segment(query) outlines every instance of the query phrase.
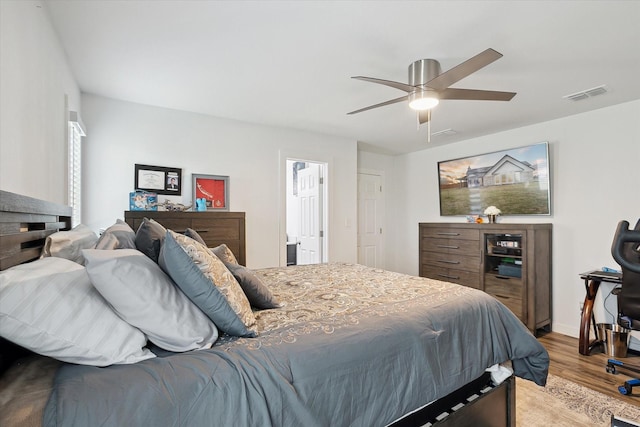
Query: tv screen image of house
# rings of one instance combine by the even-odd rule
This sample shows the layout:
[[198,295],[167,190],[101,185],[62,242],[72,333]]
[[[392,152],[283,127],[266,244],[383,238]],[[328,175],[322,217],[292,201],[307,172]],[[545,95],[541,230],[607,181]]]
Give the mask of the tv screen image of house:
[[501,215],[547,215],[551,214],[548,142],[542,142],[531,145],[451,160],[438,162],[440,210],[441,216],[474,215],[482,215],[487,207],[494,206],[501,210]]

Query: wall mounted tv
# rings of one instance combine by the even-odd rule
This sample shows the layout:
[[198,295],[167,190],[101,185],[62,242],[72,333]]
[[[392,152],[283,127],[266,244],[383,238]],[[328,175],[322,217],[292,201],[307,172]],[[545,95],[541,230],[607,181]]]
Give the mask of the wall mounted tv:
[[501,210],[502,215],[547,215],[551,214],[550,197],[550,184],[548,146],[547,141],[531,145],[445,161],[438,162],[440,210],[441,216],[474,215],[482,215],[488,206],[495,206]]

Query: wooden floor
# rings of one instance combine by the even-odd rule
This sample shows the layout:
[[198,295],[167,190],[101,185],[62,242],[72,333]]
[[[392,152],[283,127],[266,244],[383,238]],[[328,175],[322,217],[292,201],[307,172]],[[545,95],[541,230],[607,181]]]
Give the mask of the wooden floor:
[[[632,378],[639,378],[640,374],[626,373],[611,374],[606,372],[605,368],[609,357],[597,348],[593,350],[590,356],[584,356],[578,353],[578,339],[570,337],[558,333],[550,332],[537,337],[549,353],[551,362],[549,373],[561,377],[599,392],[622,400],[628,403],[640,406],[640,387],[634,388],[634,396],[626,396],[619,393],[617,387]],[[640,356],[629,354],[627,358],[619,359],[624,363],[634,364],[640,367]]]

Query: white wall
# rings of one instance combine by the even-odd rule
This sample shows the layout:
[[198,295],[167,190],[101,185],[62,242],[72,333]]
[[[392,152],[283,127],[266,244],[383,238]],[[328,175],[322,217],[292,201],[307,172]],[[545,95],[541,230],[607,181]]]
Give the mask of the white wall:
[[67,203],[67,110],[80,111],[80,91],[68,66],[65,55],[47,15],[46,9],[40,1],[0,1],[0,189],[60,203]]
[[[634,224],[640,215],[640,192],[638,188],[638,172],[640,168],[640,100],[616,106],[444,146],[438,146],[418,152],[393,158],[392,173],[396,175],[387,194],[387,205],[403,207],[387,217],[389,225],[395,228],[395,240],[386,251],[390,256],[387,268],[410,274],[418,274],[418,222],[463,222],[462,217],[440,217],[439,212],[437,162],[545,141],[549,141],[552,187],[552,216],[501,217],[500,221],[506,223],[531,222],[553,222],[553,330],[572,336],[579,335],[579,302],[584,299],[584,284],[578,277],[579,273],[605,266],[617,267],[610,254],[612,238],[618,221],[625,219]],[[380,167],[380,159],[361,156],[360,167]],[[601,311],[597,317],[598,321],[606,321]]]
[[285,230],[279,228],[284,219],[285,165],[283,160],[286,156],[328,162],[330,191],[329,198],[329,261],[356,262],[356,224],[357,192],[356,172],[357,164],[357,141],[299,131],[262,126],[180,111],[146,106],[90,95],[83,95],[83,119],[90,132],[83,147],[83,222],[95,230],[109,226],[128,209],[128,195],[134,186],[134,163],[183,168],[182,204],[191,204],[192,194],[191,173],[228,175],[230,179],[230,210],[247,212],[247,264],[253,268],[286,265]]

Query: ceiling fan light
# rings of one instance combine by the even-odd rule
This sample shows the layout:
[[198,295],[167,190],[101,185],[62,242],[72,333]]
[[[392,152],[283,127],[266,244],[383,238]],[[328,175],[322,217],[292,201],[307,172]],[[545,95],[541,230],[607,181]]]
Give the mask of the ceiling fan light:
[[428,97],[417,98],[413,100],[409,103],[410,108],[420,111],[423,110],[427,110],[433,108],[438,105],[439,99],[434,97],[430,97],[426,96]]
[[410,108],[414,109],[419,111],[428,110],[434,107],[439,104],[439,99],[436,92],[428,90],[424,90],[422,91],[417,91],[409,95],[409,104]]

